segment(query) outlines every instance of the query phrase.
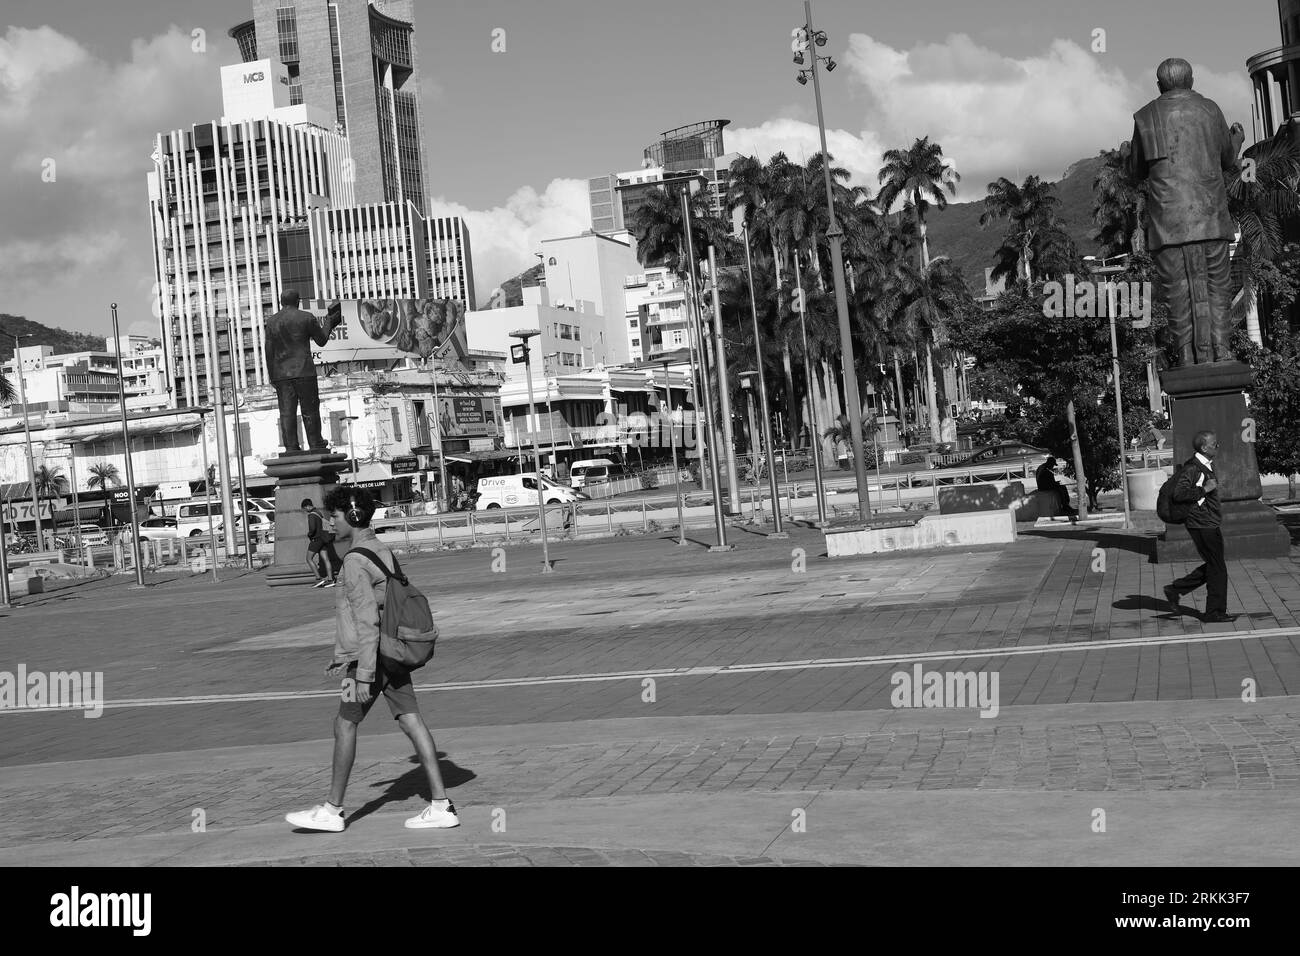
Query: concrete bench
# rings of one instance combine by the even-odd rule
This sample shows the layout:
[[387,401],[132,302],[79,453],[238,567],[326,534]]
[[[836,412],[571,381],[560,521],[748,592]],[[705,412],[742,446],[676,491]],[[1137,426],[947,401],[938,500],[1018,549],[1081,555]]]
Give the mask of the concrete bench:
[[[1013,481],[971,485],[958,485],[943,487],[938,490],[939,515],[945,515],[992,511],[1004,511],[1019,504],[1025,496],[1023,482]],[[1034,520],[1020,516],[1018,511],[1017,520]]]

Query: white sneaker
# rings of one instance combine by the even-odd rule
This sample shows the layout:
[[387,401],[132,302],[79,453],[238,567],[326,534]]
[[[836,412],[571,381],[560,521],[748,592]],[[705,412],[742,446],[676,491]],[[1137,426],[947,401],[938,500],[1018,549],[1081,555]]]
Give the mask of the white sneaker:
[[343,832],[345,825],[342,812],[335,814],[331,812],[323,805],[319,805],[308,811],[300,811],[287,814],[285,820],[296,828],[319,831],[332,832]]
[[317,589],[327,587],[328,581],[323,578],[312,585],[313,589]]
[[453,828],[459,826],[459,820],[453,804],[448,799],[446,809],[436,808],[432,803],[423,810],[420,814],[405,821],[405,828]]

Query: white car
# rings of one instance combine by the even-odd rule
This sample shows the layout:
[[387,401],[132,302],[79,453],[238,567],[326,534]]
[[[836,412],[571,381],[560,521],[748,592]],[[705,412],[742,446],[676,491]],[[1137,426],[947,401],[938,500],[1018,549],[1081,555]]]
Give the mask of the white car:
[[[248,519],[248,525],[250,533],[267,533],[269,538],[274,536],[274,515],[258,512],[250,512]],[[234,519],[234,529],[237,534],[243,534],[242,516],[236,515]],[[218,521],[216,525],[217,534],[224,534],[224,521]]]
[[172,517],[151,517],[140,523],[138,531],[140,541],[174,540],[181,537],[177,519]]

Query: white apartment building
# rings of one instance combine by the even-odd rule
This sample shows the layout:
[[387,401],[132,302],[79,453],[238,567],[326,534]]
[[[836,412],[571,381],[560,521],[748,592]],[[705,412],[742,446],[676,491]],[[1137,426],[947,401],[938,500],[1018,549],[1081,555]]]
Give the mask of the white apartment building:
[[[516,330],[537,330],[540,334],[529,341],[531,361],[536,368],[577,369],[601,365],[621,364],[619,356],[626,348],[626,337],[621,341],[622,349],[616,349],[607,332],[607,322],[588,300],[565,301],[563,307],[554,303],[551,291],[545,285],[522,288],[524,305],[514,307],[474,311],[466,314],[467,337],[470,350],[510,354],[510,347],[518,342],[508,334]],[[506,370],[509,377],[523,376],[522,365],[507,364]]]
[[605,235],[589,232],[576,236],[542,240],[541,248],[545,284],[553,304],[563,307],[572,302],[588,300],[605,320],[604,337],[610,347],[599,360],[605,364],[624,364],[632,360],[631,341],[633,336],[629,335],[626,283],[627,276],[642,271],[635,253],[635,242],[629,234]]

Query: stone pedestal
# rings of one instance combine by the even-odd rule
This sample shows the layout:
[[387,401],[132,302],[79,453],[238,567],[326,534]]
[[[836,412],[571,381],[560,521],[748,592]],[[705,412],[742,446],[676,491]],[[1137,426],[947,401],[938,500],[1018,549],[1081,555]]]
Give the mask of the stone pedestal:
[[274,561],[267,574],[267,582],[270,587],[316,583],[317,577],[306,564],[308,540],[307,516],[301,505],[303,498],[310,498],[321,511],[324,497],[337,482],[337,475],[347,460],[346,456],[330,452],[303,452],[283,455],[265,462],[266,474],[277,479],[275,498],[276,507]]
[[[1194,455],[1193,436],[1200,430],[1215,431],[1220,443],[1214,464],[1222,506],[1226,558],[1231,559],[1287,556],[1291,538],[1272,510],[1260,501],[1262,492],[1253,438],[1253,423],[1243,395],[1253,384],[1253,373],[1248,366],[1236,361],[1201,364],[1168,370],[1161,374],[1162,389],[1171,397],[1174,462],[1177,468]],[[1200,561],[1185,527],[1171,524],[1157,541],[1156,562]]]

